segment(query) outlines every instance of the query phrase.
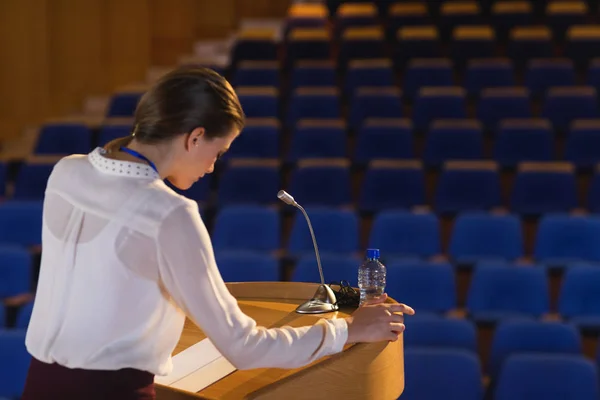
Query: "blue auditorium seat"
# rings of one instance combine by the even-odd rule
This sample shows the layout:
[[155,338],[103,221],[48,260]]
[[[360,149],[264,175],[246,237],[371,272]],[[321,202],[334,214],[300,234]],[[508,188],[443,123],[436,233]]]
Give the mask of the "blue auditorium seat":
[[55,154],[59,155],[76,154],[86,154],[92,149],[92,133],[89,127],[82,124],[74,123],[53,123],[43,125],[40,132],[34,151],[35,154]]
[[465,74],[465,87],[471,96],[478,96],[483,89],[503,87],[510,87],[515,86],[514,68],[510,59],[502,58],[491,58],[487,59],[474,59],[468,62]]
[[407,119],[385,119],[371,118],[364,121],[363,125],[359,130],[354,158],[354,162],[363,165],[373,160],[379,159],[392,160],[412,159],[414,156],[414,146],[412,122]]
[[571,60],[562,58],[556,59],[533,59],[528,62],[525,78],[525,85],[533,96],[537,97],[541,97],[545,96],[547,91],[552,87],[563,86],[571,86],[575,85],[575,69],[574,64]]
[[32,276],[32,256],[26,248],[20,246],[0,245],[0,299],[31,292]]
[[506,360],[502,369],[494,395],[494,400],[529,400],[533,399],[556,400],[595,400],[600,398],[600,393],[598,387],[598,370],[592,362],[580,355],[536,354],[522,354],[513,356]]
[[489,362],[489,372],[493,378],[497,378],[505,361],[512,355],[526,353],[538,353],[571,354],[576,355],[582,352],[582,344],[579,332],[573,325],[560,322],[555,322],[528,320],[515,320],[513,321],[502,321],[496,328],[493,337]]
[[386,210],[401,209],[407,209],[425,204],[425,174],[421,162],[416,160],[396,161],[377,160],[370,163],[365,173],[360,193],[358,205],[361,211],[375,213]]
[[280,110],[279,107],[279,102],[277,89],[273,87],[238,87],[236,90],[240,102],[247,118],[278,118]]
[[292,67],[298,60],[317,60],[324,61],[330,59],[331,49],[330,33],[324,28],[296,28],[291,31],[288,37],[288,43],[286,49],[286,64]]
[[33,310],[34,302],[32,301],[21,306],[18,310],[16,323],[15,328],[20,329],[25,329],[28,327],[31,316]]
[[597,334],[600,330],[600,292],[597,287],[600,287],[600,267],[595,266],[573,266],[565,271],[559,296],[558,306],[558,310],[561,316],[568,321],[585,330],[591,330]]
[[7,323],[6,316],[6,308],[4,304],[1,304],[0,307],[0,330],[4,329],[6,326],[6,321]]
[[471,320],[460,318],[452,318],[429,315],[424,317],[419,314],[414,317],[407,317],[406,323],[409,328],[403,333],[405,348],[439,348],[460,349],[477,353],[477,333],[476,326]]
[[292,172],[289,192],[293,195],[298,202],[304,206],[339,206],[348,205],[352,203],[351,192],[351,179],[348,160],[344,159],[325,159],[321,160],[315,159],[299,160],[296,168]]
[[[439,16],[440,20],[439,24],[444,36],[450,37],[456,28],[465,26],[469,27],[472,25],[480,25],[482,22],[482,8],[479,2],[451,2],[444,2],[439,4]],[[430,2],[431,5],[434,2]]]
[[482,127],[479,121],[467,119],[465,120],[454,119],[450,120],[437,120],[432,123],[429,131],[426,137],[423,159],[426,166],[435,167],[439,167],[445,162],[451,160],[475,160],[483,158],[483,138]]
[[377,22],[378,13],[375,5],[370,2],[345,2],[340,4],[336,11],[333,19],[335,30],[338,36],[348,30],[354,28],[375,26]]
[[48,179],[54,167],[55,163],[39,163],[26,163],[21,166],[17,175],[15,182],[14,192],[12,198],[15,200],[43,200]]
[[505,41],[508,37],[510,30],[517,26],[526,26],[531,25],[534,17],[532,4],[528,1],[495,1],[492,6],[491,10],[491,20],[496,30],[498,37],[501,41]]
[[495,39],[496,37],[494,28],[487,25],[481,25],[473,26],[474,22],[470,21],[468,26],[458,26],[454,28],[452,32],[451,47],[450,51],[453,59],[457,65],[463,67],[472,59],[489,58],[493,57],[495,52],[496,46]]
[[0,196],[4,196],[6,192],[7,168],[7,164],[4,162],[0,162]]
[[31,358],[25,346],[25,341],[26,331],[19,329],[9,330],[0,330],[0,353],[2,356],[2,362],[0,365],[0,396],[17,399],[22,395],[28,371]]
[[241,159],[239,160],[232,160],[227,166],[220,177],[217,195],[219,205],[251,204],[258,205],[268,205],[278,202],[276,195],[281,186],[280,168],[278,160],[255,160],[250,159],[246,160]]
[[10,201],[0,204],[0,244],[7,245],[33,246],[41,244],[42,219],[43,203],[40,201]]
[[600,262],[600,249],[597,245],[597,239],[600,235],[600,218],[596,216],[578,216],[555,214],[546,214],[540,220],[536,237],[533,257],[539,262],[552,267],[560,267],[572,262]]
[[566,139],[565,148],[565,160],[571,162],[578,167],[583,168],[591,168],[600,162],[600,119],[594,120],[576,120],[571,125]]
[[400,260],[387,263],[387,282],[386,291],[392,298],[401,299],[405,303],[410,305],[421,314],[425,313],[442,314],[454,310],[457,306],[457,298],[454,269],[450,263],[433,263],[421,261]]
[[343,68],[351,61],[357,59],[378,59],[385,58],[386,54],[385,35],[383,29],[379,27],[352,27],[345,30],[342,34],[340,45],[340,51],[338,57],[339,66]]
[[106,117],[133,117],[135,113],[136,108],[143,94],[139,92],[133,92],[131,93],[117,93],[112,96],[110,100],[106,114]]
[[394,87],[361,87],[356,90],[350,104],[349,117],[348,117],[350,126],[356,130],[360,129],[364,121],[369,118],[401,118],[403,115],[402,96],[400,91]]
[[470,351],[459,349],[407,348],[404,353],[405,361],[405,388],[401,398],[405,400],[482,400],[484,391],[482,381],[481,364],[476,354]]
[[421,58],[438,58],[442,56],[441,42],[440,33],[437,27],[432,25],[427,25],[423,26],[408,26],[402,27],[397,31],[394,52],[394,61],[397,66],[403,66],[412,59]]
[[339,119],[341,116],[341,106],[337,88],[333,87],[301,87],[293,91],[288,107],[288,111],[286,120],[289,127],[293,127],[300,119]]
[[545,17],[546,22],[553,32],[554,37],[559,40],[564,40],[566,31],[573,25],[586,24],[589,10],[586,1],[551,1],[546,4]]
[[241,61],[233,75],[232,84],[236,87],[258,87],[265,86],[280,87],[280,82],[279,67],[277,62],[273,61]]
[[511,29],[509,41],[507,47],[507,54],[518,66],[524,66],[530,59],[543,58],[551,58],[553,55],[552,33],[548,27],[544,26],[537,26],[517,26]]
[[545,269],[533,266],[519,266],[487,265],[475,268],[467,296],[467,309],[471,317],[478,322],[494,323],[503,320],[519,318],[538,318],[549,311],[549,297],[548,280]]
[[230,206],[222,208],[216,217],[213,235],[213,244],[216,252],[227,251],[252,251],[269,252],[278,250],[281,246],[280,223],[280,218],[278,213],[275,209],[257,206]]
[[235,252],[233,253],[224,251],[216,253],[215,257],[218,268],[222,277],[225,282],[258,282],[265,281],[270,282],[275,281],[279,281],[279,262],[277,258],[271,255],[252,252]]
[[108,124],[102,126],[99,133],[97,145],[102,146],[115,139],[128,136],[132,134],[132,126],[127,124]]
[[345,94],[352,96],[359,87],[389,87],[395,85],[395,79],[391,61],[384,59],[379,60],[377,59],[370,60],[365,58],[364,60],[352,60],[349,64],[345,79]]
[[287,160],[294,163],[300,159],[311,158],[343,158],[347,156],[347,138],[345,121],[338,119],[326,120],[318,119],[314,120],[306,119],[298,121],[295,127],[292,139],[290,151]]
[[436,212],[444,214],[451,214],[469,211],[489,210],[501,206],[500,189],[500,178],[497,164],[491,161],[449,161],[444,164],[436,189],[434,205]]
[[524,252],[523,245],[523,236],[521,228],[521,223],[518,217],[514,215],[502,215],[472,212],[460,214],[455,220],[449,246],[449,253],[453,260],[460,264],[473,264],[483,261],[503,260],[512,261],[522,257]]
[[501,121],[507,119],[517,119],[531,118],[532,115],[529,92],[525,88],[519,87],[503,87],[499,88],[492,88],[484,89],[477,104],[476,113],[477,117],[488,130],[495,130]]
[[[318,247],[321,254],[350,254],[358,251],[359,231],[359,223],[357,215],[351,211],[333,208],[319,207],[313,207],[305,209],[311,220],[314,233],[318,242]],[[309,254],[314,253],[313,245],[310,233],[305,218],[301,212],[297,210],[294,220],[287,248],[289,254],[297,257]]]
[[515,168],[519,163],[527,161],[550,161],[554,159],[555,144],[554,143],[554,133],[551,125],[549,121],[544,119],[507,119],[501,121],[498,126],[495,143],[493,151],[495,160],[504,168]]
[[336,86],[337,78],[333,63],[330,61],[320,61],[302,60],[297,63],[292,70],[291,75],[291,86],[293,90],[299,87],[327,87]]
[[537,215],[555,212],[568,212],[578,207],[576,178],[574,172],[574,168],[572,164],[558,162],[536,163],[525,162],[519,164],[511,195],[511,209],[518,214],[527,215]]
[[398,30],[405,26],[413,26],[426,25],[432,22],[431,21],[430,15],[427,4],[418,2],[414,3],[399,3],[395,3],[389,4],[388,15],[388,38],[393,40]]
[[403,84],[402,88],[405,96],[411,100],[416,98],[421,88],[428,86],[441,87],[453,87],[455,83],[453,67],[453,63],[450,59],[442,58],[425,58],[423,59],[413,59],[409,61],[404,74]]
[[587,86],[573,86],[569,87],[554,87],[548,90],[547,94],[544,101],[542,111],[542,117],[550,120],[556,129],[561,130],[566,130],[573,121],[577,119],[591,119],[600,118],[600,109],[595,88]]
[[587,74],[585,82],[588,86],[595,87],[596,91],[600,92],[600,56],[599,58],[595,58],[590,61],[587,71]]
[[247,121],[242,133],[235,139],[230,148],[222,157],[222,161],[230,160],[236,158],[263,158],[270,159],[279,158],[280,152],[280,126],[277,118],[249,118]]
[[600,212],[600,174],[597,169],[592,177],[589,187],[587,198],[587,207],[589,211],[596,214]]
[[232,53],[232,64],[235,68],[241,61],[271,61],[277,59],[277,44],[275,36],[275,31],[260,29],[251,29],[240,32],[233,46]]
[[379,248],[385,259],[400,258],[421,258],[432,257],[441,254],[440,231],[439,222],[434,213],[414,213],[396,210],[380,212],[374,219],[369,239],[369,247]]
[[[345,281],[353,287],[358,287],[358,268],[362,261],[356,257],[330,254],[322,254],[321,259],[323,273],[326,284],[337,282]],[[320,283],[320,277],[317,264],[316,259],[314,254],[307,254],[299,259],[294,269],[292,277],[292,281],[303,282]]]
[[417,129],[422,130],[427,130],[432,122],[437,119],[463,119],[467,117],[466,112],[466,97],[465,90],[461,87],[423,87],[415,100],[413,114],[413,121]]
[[567,31],[564,50],[565,52],[565,56],[573,60],[577,66],[586,67],[592,59],[598,56],[598,48],[600,48],[600,30],[597,25],[582,24],[580,25],[574,25]]

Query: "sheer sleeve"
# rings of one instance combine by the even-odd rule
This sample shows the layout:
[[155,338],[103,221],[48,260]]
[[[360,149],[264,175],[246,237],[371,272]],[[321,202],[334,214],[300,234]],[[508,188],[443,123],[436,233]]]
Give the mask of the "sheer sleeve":
[[201,328],[223,355],[238,369],[265,368],[263,367],[294,368],[308,364],[324,356],[340,352],[347,340],[347,325],[344,319],[321,319],[315,325],[297,328],[285,327],[269,329],[257,326],[256,321],[242,312],[235,299],[229,292],[217,268],[210,238],[195,204],[188,204],[177,208],[162,222],[158,235],[159,267],[162,282],[179,307]]

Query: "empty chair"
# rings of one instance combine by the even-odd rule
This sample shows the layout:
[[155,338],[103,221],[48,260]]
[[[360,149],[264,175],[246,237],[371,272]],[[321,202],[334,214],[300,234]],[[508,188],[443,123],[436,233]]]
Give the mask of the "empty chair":
[[520,87],[502,87],[500,88],[490,88],[482,90],[477,106],[476,114],[478,119],[482,122],[487,129],[495,130],[502,119],[523,119],[532,117],[529,92],[526,88]]
[[600,119],[594,120],[575,120],[571,125],[567,137],[565,147],[565,159],[578,167],[587,168],[591,168],[600,162]]
[[135,113],[136,107],[142,96],[142,92],[125,92],[123,93],[117,93],[112,96],[109,102],[106,114],[107,117],[133,117]]
[[[332,208],[315,207],[306,209],[310,217],[315,235],[318,241],[319,251],[322,254],[350,254],[358,250],[358,240],[359,236],[358,227],[358,218],[354,212],[346,210],[340,210]],[[290,254],[294,256],[299,256],[314,253],[313,245],[310,233],[303,214],[297,210],[294,220],[287,249]]]
[[216,255],[216,261],[220,274],[225,282],[270,282],[279,280],[279,262],[277,258],[268,254],[262,254],[251,252],[238,252],[234,253],[224,252],[218,252]]
[[389,5],[388,16],[388,38],[393,39],[397,31],[404,26],[409,26],[426,25],[431,22],[428,10],[426,4],[418,2],[413,2],[409,3],[395,3]]
[[304,119],[298,121],[293,136],[288,160],[294,162],[300,159],[315,158],[342,158],[347,156],[346,129],[344,121],[336,119],[330,120],[319,120]]
[[598,290],[600,283],[600,269],[596,266],[575,266],[566,270],[563,279],[560,291],[558,305],[558,310],[561,316],[584,330],[592,330],[597,333],[600,328],[600,293]]
[[396,34],[397,39],[394,51],[394,61],[397,66],[404,66],[407,61],[416,58],[438,58],[442,55],[440,34],[436,26],[408,26],[400,28]]
[[228,160],[238,158],[264,158],[269,159],[278,158],[280,154],[280,128],[279,121],[274,118],[248,118],[242,134],[233,142],[229,150],[223,155],[222,160]]
[[578,207],[576,178],[573,164],[561,162],[550,162],[546,163],[532,162],[522,162],[518,167],[511,194],[511,209],[515,212],[522,215],[537,215],[554,212],[568,212]]
[[405,389],[402,395],[403,400],[481,400],[483,396],[482,374],[480,362],[476,354],[470,351],[459,349],[407,348],[404,353],[405,361]]
[[595,58],[590,61],[588,68],[586,80],[586,84],[593,87],[598,91],[600,91],[600,58]]
[[410,159],[414,157],[414,146],[412,122],[407,119],[369,118],[364,121],[362,126],[359,130],[354,158],[354,162],[361,164],[365,164],[375,159],[385,159],[389,160]]
[[29,293],[31,289],[32,278],[31,263],[32,260],[31,255],[26,248],[18,246],[12,246],[0,245],[0,298],[5,298],[19,295]]
[[555,37],[559,39],[563,39],[566,31],[571,25],[580,24],[584,24],[588,13],[588,7],[586,3],[587,2],[574,0],[567,1],[563,0],[550,0],[546,7],[546,21],[553,31]]
[[98,146],[105,146],[109,142],[113,140],[131,135],[133,128],[131,124],[126,124],[122,122],[117,122],[113,124],[105,124],[101,127],[98,138]]
[[491,17],[494,25],[497,31],[498,37],[502,40],[506,40],[511,29],[517,26],[525,26],[530,25],[533,20],[533,8],[530,1],[523,1],[510,0],[506,1],[495,1],[492,6],[491,13]]
[[34,151],[35,154],[86,154],[91,150],[92,146],[91,140],[92,136],[91,130],[87,126],[77,123],[53,123],[43,125],[40,131]]
[[548,119],[552,122],[556,129],[566,130],[573,121],[577,119],[589,119],[600,118],[600,110],[596,90],[592,87],[584,86],[582,87],[554,87],[548,90],[543,106],[542,113],[542,117]]
[[298,27],[323,27],[327,23],[328,11],[324,4],[312,3],[292,3],[288,9],[285,23],[286,35],[292,29]]
[[11,201],[0,204],[0,244],[7,245],[36,246],[41,244],[42,218],[43,203],[40,201]]
[[361,59],[357,60],[353,60],[349,63],[348,70],[346,74],[345,89],[345,93],[352,96],[359,87],[386,87],[393,86],[395,82],[394,73],[392,69],[392,63],[386,59]]
[[241,30],[238,35],[232,49],[232,66],[235,68],[242,61],[269,61],[277,59],[277,50],[276,31],[268,28],[250,28]]
[[449,35],[455,28],[466,25],[478,25],[481,21],[481,8],[478,1],[464,1],[458,2],[450,1],[446,1],[440,4],[440,24],[444,35]]
[[49,162],[50,160],[31,158],[28,162],[22,165],[19,170],[15,182],[13,197],[14,200],[43,200],[48,179],[54,167],[55,162]]
[[534,59],[530,60],[527,66],[525,77],[525,85],[533,96],[538,97],[545,96],[546,92],[552,87],[565,86],[575,86],[575,68],[572,60],[564,59]]
[[429,315],[426,317],[411,318],[409,322],[411,328],[403,332],[405,348],[437,348],[460,349],[477,352],[477,333],[475,324],[471,321],[466,319],[452,318],[447,318]]
[[386,258],[425,258],[441,254],[440,233],[439,223],[436,215],[429,213],[413,213],[406,211],[393,210],[380,212],[374,219],[369,239],[369,247],[378,248]]
[[25,384],[31,358],[25,346],[25,341],[26,331],[19,329],[17,330],[0,330],[0,353],[3,361],[0,370],[0,396],[4,396],[13,399],[19,398],[22,395]]
[[352,202],[351,195],[351,183],[349,167],[350,165],[349,161],[345,159],[307,159],[298,161],[297,166],[292,173],[290,191],[299,203],[305,206],[339,206],[348,205]]
[[354,129],[359,129],[364,120],[368,118],[398,118],[402,117],[402,103],[400,91],[394,87],[361,87],[356,90],[350,105],[349,120],[350,126]]
[[518,26],[510,30],[510,36],[507,51],[508,56],[515,62],[520,65],[525,65],[528,60],[536,58],[549,58],[553,56],[552,33],[548,27],[542,26]]
[[533,399],[556,400],[589,400],[598,399],[600,395],[598,388],[598,371],[593,363],[580,355],[546,354],[519,354],[508,358],[502,368],[495,391],[494,400],[528,400]]
[[387,263],[387,276],[386,291],[392,298],[399,299],[413,307],[421,313],[431,313],[440,314],[448,312],[456,308],[457,304],[454,270],[449,263],[431,263],[419,261],[394,261]]
[[238,66],[233,77],[233,85],[242,87],[269,86],[278,87],[280,83],[279,70],[278,62],[273,61],[242,61]]
[[327,87],[336,86],[337,78],[333,64],[331,61],[319,61],[306,60],[297,62],[291,73],[291,87],[295,89],[302,86],[309,87]]
[[425,176],[421,162],[414,160],[397,161],[381,160],[375,160],[370,163],[365,173],[359,199],[359,209],[364,212],[371,212],[376,213],[384,210],[399,209],[406,209],[425,204]]
[[279,160],[241,159],[231,161],[219,179],[218,199],[219,205],[248,204],[267,205],[277,202],[276,194],[281,185]]
[[478,211],[489,210],[501,206],[500,191],[500,179],[497,164],[491,161],[449,161],[444,164],[435,193],[435,211],[444,214],[451,214],[469,211]]
[[368,3],[354,3],[351,2],[347,3],[342,3],[337,10],[334,17],[336,31],[340,33],[356,27],[369,26],[375,25],[377,21],[377,10],[374,4]]
[[15,328],[20,329],[25,329],[28,327],[31,316],[33,310],[34,302],[32,301],[18,308],[17,318]]
[[574,25],[569,28],[566,35],[565,54],[569,58],[573,59],[578,66],[585,67],[594,58],[598,55],[597,50],[600,45],[600,28],[596,25]]
[[[323,273],[326,284],[345,281],[353,287],[358,287],[357,271],[358,267],[361,263],[361,260],[355,257],[346,255],[326,254],[322,254],[321,261],[323,268]],[[307,254],[299,259],[295,266],[292,276],[292,281],[301,282],[320,283],[320,276],[316,259],[314,254]]]
[[591,213],[600,213],[600,166],[596,166],[595,170],[590,183],[588,192],[587,197],[587,207]]
[[470,95],[478,96],[481,90],[488,88],[507,87],[515,86],[515,80],[512,62],[508,59],[501,58],[497,59],[492,58],[490,59],[474,59],[468,62],[465,78],[465,87]]
[[448,86],[453,86],[455,82],[454,77],[453,64],[450,59],[427,58],[423,59],[412,59],[407,65],[403,81],[403,91],[405,96],[409,99],[414,99],[418,94],[421,88],[427,86],[441,87]]
[[469,60],[477,58],[489,58],[494,56],[495,46],[495,33],[493,27],[482,25],[484,26],[460,26],[454,29],[452,36],[452,40],[451,49],[452,57],[457,64],[463,66]]
[[330,35],[325,28],[298,28],[292,30],[289,35],[286,50],[286,60],[287,66],[291,66],[296,62],[300,60],[326,60],[330,57],[331,49]]
[[474,160],[483,158],[483,137],[481,124],[476,120],[457,120],[437,120],[432,123],[426,138],[423,158],[426,165],[431,166],[438,167],[448,160]]
[[340,51],[338,61],[340,66],[344,68],[350,60],[359,59],[379,59],[385,57],[385,36],[383,30],[378,27],[362,27],[360,28],[349,28],[343,32],[340,45]]
[[512,261],[522,256],[524,252],[523,245],[523,237],[519,218],[514,215],[503,215],[473,212],[474,213],[463,213],[456,218],[452,231],[449,248],[449,253],[453,260],[461,264],[474,264],[482,261],[493,260],[501,260]]
[[522,267],[517,267],[497,265],[488,265],[481,267],[475,267],[467,296],[467,309],[471,317],[477,322],[496,322],[510,318],[538,318],[549,311],[549,298],[548,281],[545,269],[530,266]]
[[236,91],[245,114],[247,118],[275,118],[279,117],[279,102],[277,89],[273,87],[264,87],[260,88],[252,87],[238,87]]
[[503,321],[497,326],[493,337],[489,362],[489,371],[493,378],[497,377],[505,360],[512,355],[526,353],[580,354],[582,350],[582,344],[579,332],[573,325],[559,322],[550,322],[530,320],[519,320],[517,321]]
[[302,87],[294,90],[288,106],[287,123],[289,127],[293,126],[301,119],[335,119],[341,117],[340,101],[337,88],[333,87],[328,88],[322,87]]
[[462,119],[466,118],[466,94],[464,88],[454,87],[423,87],[420,91],[415,101],[413,113],[413,121],[417,129],[422,130],[427,130],[432,122],[436,119]]
[[223,251],[253,251],[270,252],[280,249],[280,219],[276,210],[269,208],[257,206],[230,206],[220,210],[216,217],[213,235],[213,244],[216,252]]
[[530,161],[551,161],[554,157],[554,135],[550,121],[543,119],[506,119],[500,121],[497,132],[493,152],[494,159],[503,167],[514,168],[521,162]]

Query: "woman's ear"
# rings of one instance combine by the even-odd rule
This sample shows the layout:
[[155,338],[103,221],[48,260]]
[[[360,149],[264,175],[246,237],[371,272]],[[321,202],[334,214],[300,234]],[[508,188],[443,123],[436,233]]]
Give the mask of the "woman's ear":
[[188,136],[186,142],[186,150],[190,150],[195,147],[197,147],[205,132],[204,128],[198,127],[200,128],[195,128]]

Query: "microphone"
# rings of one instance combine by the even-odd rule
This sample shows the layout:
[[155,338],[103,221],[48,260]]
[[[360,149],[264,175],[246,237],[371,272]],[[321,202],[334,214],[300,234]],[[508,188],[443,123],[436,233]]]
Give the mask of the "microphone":
[[312,240],[317,262],[321,282],[314,296],[309,300],[299,306],[296,310],[297,313],[310,314],[324,313],[338,310],[337,299],[332,289],[328,286],[325,283],[320,257],[316,240],[310,219],[304,208],[294,200],[294,198],[284,190],[280,190],[277,195],[280,200],[287,204],[295,207],[302,212],[308,225]]

